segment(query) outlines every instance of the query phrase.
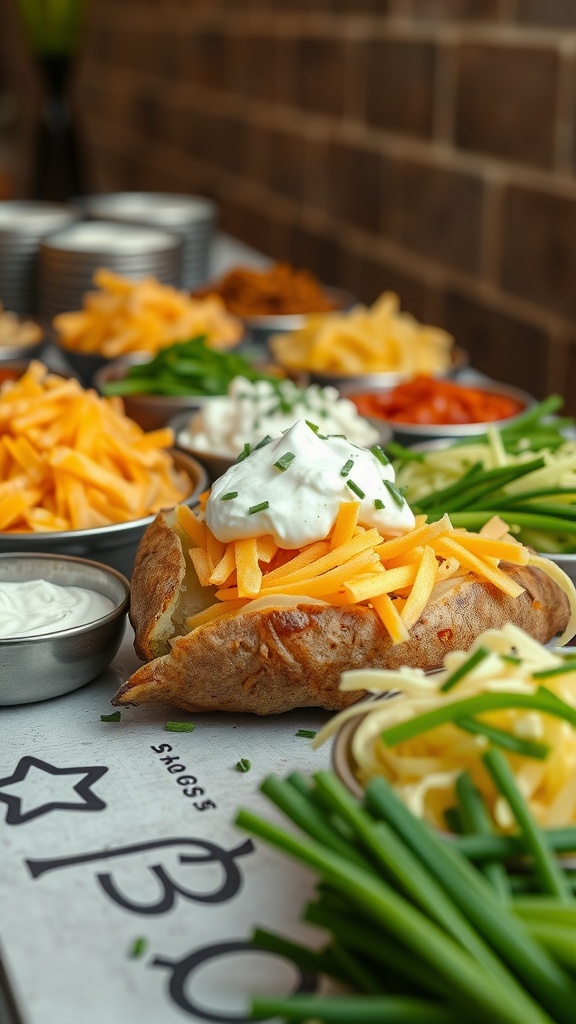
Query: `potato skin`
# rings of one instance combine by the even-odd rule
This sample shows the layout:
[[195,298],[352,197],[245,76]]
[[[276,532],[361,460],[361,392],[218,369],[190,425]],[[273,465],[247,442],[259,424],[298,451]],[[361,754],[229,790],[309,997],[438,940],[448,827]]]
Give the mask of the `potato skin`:
[[565,628],[569,614],[568,600],[555,583],[538,568],[502,565],[526,590],[513,600],[488,583],[468,577],[448,587],[425,610],[406,643],[394,645],[376,613],[366,606],[307,605],[304,597],[298,605],[248,613],[209,623],[172,641],[170,653],[141,667],[119,690],[112,703],[119,705],[159,700],[193,712],[216,710],[273,714],[308,705],[337,711],[366,695],[362,692],[343,693],[338,690],[340,672],[356,668],[396,668],[405,665],[431,670],[441,668],[445,654],[453,650],[467,650],[482,631],[512,622],[544,644]]
[[169,633],[172,615],[185,577],[186,567],[181,541],[173,526],[174,513],[161,511],[145,532],[139,545],[135,561],[131,582],[130,620],[135,630],[135,651],[142,660],[149,660],[168,651],[170,647],[166,638]]

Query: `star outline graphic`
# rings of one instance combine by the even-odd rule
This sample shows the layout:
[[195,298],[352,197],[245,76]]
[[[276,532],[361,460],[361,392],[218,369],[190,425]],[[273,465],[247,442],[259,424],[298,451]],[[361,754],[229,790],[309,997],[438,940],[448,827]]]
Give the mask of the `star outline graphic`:
[[[31,755],[25,755],[19,761],[12,775],[0,779],[0,802],[7,804],[6,825],[16,825],[23,824],[39,816],[58,810],[81,811],[100,811],[106,808],[106,803],[92,791],[92,787],[109,769],[105,766],[79,766],[60,768]],[[25,779],[31,767],[35,767],[49,775],[75,775],[84,774],[84,778],[79,780],[72,788],[85,803],[70,803],[63,801],[55,801],[41,804],[22,814],[21,810],[22,798],[2,792],[2,786],[22,781]]]

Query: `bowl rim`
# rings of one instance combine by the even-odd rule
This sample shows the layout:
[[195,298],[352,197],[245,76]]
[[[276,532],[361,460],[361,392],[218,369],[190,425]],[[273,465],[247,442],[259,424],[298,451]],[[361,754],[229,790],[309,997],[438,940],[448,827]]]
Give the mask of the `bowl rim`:
[[[294,370],[286,366],[279,360],[274,351],[274,342],[277,335],[270,339],[268,343],[271,354],[277,364],[288,373],[299,373],[307,377],[311,382],[315,382],[324,386],[331,385],[337,387],[346,398],[348,390],[358,387],[361,380],[369,381],[363,386],[388,390],[397,385],[412,379],[416,374],[412,372],[397,370],[366,370],[356,373],[350,373],[309,369]],[[470,359],[469,353],[461,346],[456,344],[451,348],[452,360],[450,366],[446,369],[430,375],[436,379],[450,379],[462,371],[469,365]]]
[[[5,544],[10,539],[19,540],[23,543],[42,544],[54,538],[61,542],[88,540],[94,538],[104,538],[108,536],[121,534],[150,525],[158,513],[151,513],[147,516],[118,523],[114,523],[103,526],[77,530],[38,532],[0,532],[0,544]],[[198,478],[198,482],[189,494],[182,498],[182,503],[187,503],[193,498],[197,498],[209,485],[208,475],[203,465],[193,456],[185,450],[175,447],[165,449],[171,456],[174,462],[188,459],[194,466],[194,471]],[[0,554],[15,554],[16,550],[8,552],[0,552]],[[180,467],[189,475],[187,467]],[[29,549],[28,553],[35,553]]]
[[[130,603],[130,584],[127,578],[118,570],[108,565],[80,556],[43,552],[16,551],[12,552],[0,552],[0,578],[2,574],[2,565],[5,560],[34,561],[42,561],[48,564],[61,563],[69,563],[73,565],[93,568],[116,579],[123,589],[124,595],[111,611],[97,618],[81,624],[60,630],[52,630],[46,633],[13,637],[0,638],[0,648],[25,643],[40,643],[49,640],[82,635],[114,621],[128,612]],[[85,589],[93,589],[86,582]]]
[[[111,379],[121,379],[126,376],[126,371],[129,367],[151,362],[155,354],[140,352],[136,352],[112,359],[103,358],[106,362],[93,373],[93,384],[101,395],[105,396],[102,386]],[[176,410],[179,401],[186,403],[182,410],[198,407],[210,398],[222,396],[188,395],[166,395],[144,392],[135,392],[128,395],[120,396],[123,401],[144,402],[149,404],[152,409],[169,403],[173,404]]]
[[[485,392],[514,398],[522,403],[521,411],[502,419],[469,423],[449,424],[420,424],[386,419],[384,416],[371,417],[390,427],[395,435],[403,434],[420,438],[424,441],[447,440],[458,439],[462,437],[472,437],[486,432],[487,426],[499,427],[512,424],[522,415],[536,405],[536,398],[512,384],[488,380],[468,384],[458,380],[451,382],[459,386],[468,387]],[[388,388],[367,387],[359,391],[347,390],[346,396],[354,401],[354,395],[387,393]]]
[[332,313],[343,313],[359,303],[351,293],[344,289],[321,284],[321,290],[329,298],[338,303],[334,308],[327,310],[311,310],[299,313],[274,313],[254,314],[247,316],[236,314],[250,329],[257,329],[274,331],[295,330],[303,327],[308,317],[328,315]]

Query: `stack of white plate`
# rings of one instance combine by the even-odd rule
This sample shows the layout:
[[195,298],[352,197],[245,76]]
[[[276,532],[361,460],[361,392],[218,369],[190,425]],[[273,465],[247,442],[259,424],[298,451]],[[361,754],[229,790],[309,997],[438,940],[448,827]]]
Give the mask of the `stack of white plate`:
[[40,315],[48,324],[57,313],[80,309],[86,292],[93,288],[93,275],[96,270],[103,267],[134,280],[152,276],[165,284],[178,286],[181,279],[183,242],[177,234],[158,229],[93,221],[79,223],[46,237],[41,244],[39,275]]
[[181,284],[182,288],[193,289],[207,280],[210,249],[217,218],[217,207],[214,202],[204,197],[182,194],[143,192],[124,192],[89,196],[81,200],[85,215],[97,220],[118,221],[129,223],[137,223],[160,227],[180,234],[184,242],[184,249]]
[[21,314],[37,313],[38,305],[37,282],[39,245],[43,237],[78,220],[80,215],[79,211],[64,205],[38,201],[9,200],[0,202],[0,300],[6,309]]

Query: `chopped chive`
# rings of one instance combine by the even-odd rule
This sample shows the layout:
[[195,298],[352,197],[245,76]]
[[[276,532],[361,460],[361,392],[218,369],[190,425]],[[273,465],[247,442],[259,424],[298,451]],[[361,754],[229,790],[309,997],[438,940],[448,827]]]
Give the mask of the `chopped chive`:
[[251,447],[249,443],[245,443],[242,451],[236,460],[236,464],[240,463],[246,459],[250,455],[251,451]]
[[353,468],[354,462],[352,459],[348,459],[340,471],[340,475],[344,477],[348,475],[349,471]]
[[545,760],[549,754],[551,747],[547,744],[523,739],[515,735],[473,718],[462,718],[454,722],[458,727],[470,733],[484,736],[495,745],[520,755],[541,760]]
[[316,737],[316,731],[314,730],[302,729],[298,729],[295,734],[297,737],[312,738]]
[[490,652],[484,647],[480,647],[457,669],[447,678],[440,688],[440,692],[446,692],[452,689],[458,683],[483,660],[487,657]]
[[312,421],[305,420],[306,423],[309,427],[314,433],[318,434],[319,430],[319,426],[318,425],[311,422]]
[[240,758],[235,765],[235,769],[240,772],[248,772],[251,768],[251,763],[249,759],[245,758]]
[[385,508],[384,502],[380,498],[376,498],[374,501],[374,507],[379,510],[381,510]]
[[354,481],[350,480],[346,480],[346,485],[361,499],[365,498],[365,493],[361,489]]
[[169,721],[165,723],[165,731],[176,732],[192,732],[195,727],[193,723],[187,722]]
[[390,464],[390,461],[380,446],[376,445],[371,448],[370,451],[381,464],[386,466]]
[[504,654],[500,656],[502,661],[514,665],[519,665],[522,663],[522,659],[516,655],[508,654]]
[[223,501],[228,501],[233,499],[237,497],[238,495],[238,491],[231,491],[221,496],[220,500]]
[[576,661],[572,662],[566,662],[561,666],[549,669],[536,671],[532,673],[532,679],[544,679],[557,676],[576,671]]
[[251,515],[265,510],[269,508],[269,503],[267,500],[253,506],[248,509],[248,514]]
[[346,435],[344,434],[330,434],[326,436],[329,438],[337,438],[346,439]]
[[399,491],[395,484],[390,481],[384,480],[382,482],[390,494],[393,500],[398,507],[402,508],[405,504],[405,500],[402,495]]
[[274,464],[276,468],[283,472],[287,470],[290,465],[295,458],[294,454],[290,452],[287,452],[279,458]]
[[101,715],[100,718],[102,722],[119,722],[121,719],[121,714],[120,710],[115,712],[108,715]]
[[130,950],[130,957],[137,958],[143,955],[146,950],[148,944],[148,940],[143,937],[137,937],[134,941]]
[[274,439],[270,435],[266,435],[261,441],[256,444],[253,450],[255,451],[265,446],[270,443]]

